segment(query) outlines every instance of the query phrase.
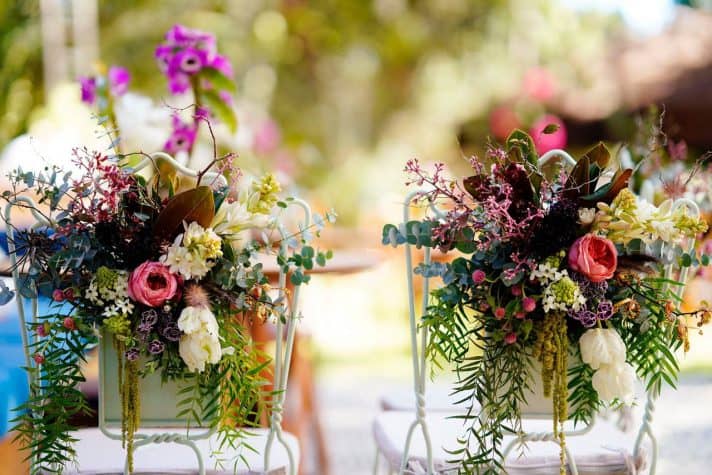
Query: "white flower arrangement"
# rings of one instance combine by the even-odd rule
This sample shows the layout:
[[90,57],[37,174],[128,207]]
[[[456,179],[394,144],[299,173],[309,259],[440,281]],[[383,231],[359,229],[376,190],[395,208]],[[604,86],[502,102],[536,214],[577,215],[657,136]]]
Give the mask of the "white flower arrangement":
[[582,361],[596,371],[593,376],[592,381],[593,386],[602,400],[610,401],[617,399],[626,404],[631,404],[634,397],[634,386],[636,378],[635,371],[631,365],[626,362],[626,349],[625,344],[618,333],[613,329],[595,328],[587,331],[580,337],[579,344]]

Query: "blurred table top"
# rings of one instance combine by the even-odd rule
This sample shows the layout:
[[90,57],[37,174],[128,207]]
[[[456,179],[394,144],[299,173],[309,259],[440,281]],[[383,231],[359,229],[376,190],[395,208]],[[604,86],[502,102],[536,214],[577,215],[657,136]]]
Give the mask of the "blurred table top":
[[[317,266],[306,272],[309,274],[348,274],[360,272],[374,268],[384,260],[384,253],[376,249],[344,248],[334,250],[333,258],[327,261],[326,265],[322,267]],[[279,274],[279,267],[276,259],[276,255],[260,254],[258,257],[258,262],[262,263],[265,275],[271,277]]]

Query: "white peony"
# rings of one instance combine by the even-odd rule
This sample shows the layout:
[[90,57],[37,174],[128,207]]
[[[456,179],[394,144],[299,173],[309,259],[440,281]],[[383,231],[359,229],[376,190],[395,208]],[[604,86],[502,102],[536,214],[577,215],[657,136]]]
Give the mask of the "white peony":
[[194,333],[183,335],[180,340],[179,345],[179,353],[181,357],[190,371],[204,372],[206,363],[217,364],[220,360],[222,355],[222,351],[218,337],[207,332],[200,331]]
[[203,307],[194,307],[188,306],[182,310],[177,323],[179,329],[185,334],[206,333],[216,337],[218,336],[219,329],[217,321],[210,309]]
[[592,384],[601,399],[609,402],[615,399],[621,400],[624,404],[630,405],[633,402],[636,376],[635,370],[630,364],[623,362],[619,362],[614,364],[606,364],[601,366],[594,374],[592,378]]
[[619,334],[614,329],[607,329],[595,328],[587,331],[583,334],[579,341],[582,362],[589,364],[594,369],[599,369],[602,365],[621,364],[625,363],[626,357],[626,350],[625,345]]
[[183,309],[177,323],[178,327],[184,334],[180,339],[179,350],[180,355],[190,371],[204,371],[206,363],[215,364],[219,362],[222,354],[218,333],[219,329],[217,321],[213,313],[207,307],[194,307],[190,306]]

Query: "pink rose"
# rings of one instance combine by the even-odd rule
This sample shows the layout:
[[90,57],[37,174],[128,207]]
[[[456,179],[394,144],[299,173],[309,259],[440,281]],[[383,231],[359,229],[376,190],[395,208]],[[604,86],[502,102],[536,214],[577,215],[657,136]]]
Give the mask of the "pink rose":
[[158,262],[153,262],[147,261],[138,266],[129,276],[128,285],[128,293],[131,299],[151,307],[156,307],[161,305],[166,301],[172,299],[178,293],[178,280],[175,275],[170,272],[169,268]]
[[593,282],[602,282],[612,278],[617,267],[617,252],[615,246],[610,240],[590,234],[586,234],[575,242],[570,249],[568,255],[568,264],[571,269],[582,274]]

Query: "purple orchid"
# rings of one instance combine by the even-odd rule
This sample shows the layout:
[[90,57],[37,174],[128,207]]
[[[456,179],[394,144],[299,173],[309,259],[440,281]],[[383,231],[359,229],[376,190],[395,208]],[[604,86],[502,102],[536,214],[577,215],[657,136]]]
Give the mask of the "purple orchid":
[[119,66],[110,66],[108,73],[108,79],[112,96],[117,97],[122,95],[127,92],[129,83],[131,79],[131,75],[127,69]]
[[173,131],[164,146],[165,151],[171,154],[175,154],[180,151],[187,151],[191,149],[195,141],[197,134],[197,127],[193,124],[187,124],[181,121],[177,115],[173,115]]
[[89,105],[93,105],[96,101],[97,84],[95,77],[81,76],[79,80],[81,87],[81,101]]

